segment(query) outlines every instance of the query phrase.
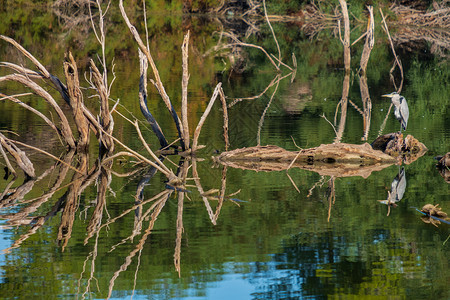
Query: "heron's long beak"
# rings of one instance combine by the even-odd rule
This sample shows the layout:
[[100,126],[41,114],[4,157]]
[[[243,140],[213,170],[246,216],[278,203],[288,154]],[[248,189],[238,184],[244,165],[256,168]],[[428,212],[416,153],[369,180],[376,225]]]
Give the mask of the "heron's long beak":
[[391,98],[394,96],[391,94],[385,94],[387,95],[382,95],[382,97],[387,97]]

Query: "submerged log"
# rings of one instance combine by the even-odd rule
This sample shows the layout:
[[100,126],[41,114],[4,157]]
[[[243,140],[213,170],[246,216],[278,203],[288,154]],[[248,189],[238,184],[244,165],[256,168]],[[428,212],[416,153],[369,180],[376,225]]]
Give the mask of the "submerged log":
[[212,159],[222,164],[236,168],[248,169],[258,171],[280,171],[289,169],[291,167],[296,167],[317,172],[322,175],[341,177],[354,176],[361,176],[366,178],[374,171],[378,171],[396,162],[396,159],[380,151],[372,149],[369,144],[357,145],[341,143],[336,144],[326,144],[318,147],[296,151],[288,151],[277,146],[260,146],[238,149],[222,153],[222,154]]

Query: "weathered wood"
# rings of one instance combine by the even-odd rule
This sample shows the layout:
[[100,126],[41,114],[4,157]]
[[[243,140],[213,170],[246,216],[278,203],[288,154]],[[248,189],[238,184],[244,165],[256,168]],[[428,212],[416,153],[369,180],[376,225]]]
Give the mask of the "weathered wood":
[[228,128],[228,112],[227,105],[224,93],[222,87],[221,87],[219,91],[220,101],[221,99],[223,113],[224,121],[223,130],[224,130],[223,134],[225,143],[225,151],[228,151],[228,149],[230,145],[229,141]]
[[391,133],[380,136],[371,144],[373,149],[382,151],[387,154],[406,164],[409,164],[425,154],[427,150],[428,150],[424,144],[420,142],[411,135],[409,135],[405,138],[403,138],[403,134],[399,132],[394,132],[396,133]]
[[180,138],[180,143],[183,150],[187,150],[183,138],[183,126],[180,119],[177,114],[164,87],[160,77],[159,72],[149,50],[145,45],[139,35],[136,28],[132,25],[125,11],[123,4],[123,0],[119,0],[119,7],[123,18],[140,49],[146,56],[153,72],[155,79],[154,84],[162,98],[174,121]]
[[339,0],[340,5],[342,10],[342,13],[344,21],[344,40],[340,39],[344,47],[344,58],[345,72],[349,74],[350,72],[350,63],[351,59],[350,44],[350,24],[347,6],[347,4],[345,0]]
[[[32,163],[26,155],[24,151],[21,150],[15,145],[11,142],[4,135],[0,133],[0,142],[1,146],[0,147],[2,147],[12,155],[20,168],[24,171],[27,176],[31,178],[35,178],[35,171]],[[14,174],[15,173],[13,169],[11,170]]]
[[151,113],[148,108],[147,101],[147,78],[148,62],[147,58],[140,49],[138,49],[139,53],[140,69],[139,96],[139,102],[141,111],[144,116],[150,125],[153,131],[157,137],[162,148],[167,148],[168,144],[163,132],[158,123],[154,117]]
[[366,74],[366,70],[367,66],[370,56],[371,51],[374,45],[374,30],[375,26],[374,23],[373,8],[372,6],[368,6],[367,8],[369,12],[368,25],[367,24],[366,39],[365,43],[361,57],[360,64],[360,71],[362,75]]
[[50,106],[55,110],[57,114],[60,119],[61,129],[61,133],[63,136],[65,141],[70,148],[75,148],[75,143],[71,129],[68,121],[62,110],[54,99],[49,93],[36,83],[27,77],[23,75],[19,74],[12,74],[0,77],[0,82],[5,81],[13,81],[18,82],[29,88],[33,90],[34,93],[45,99]]
[[[92,75],[92,82],[97,90],[97,92],[100,98],[100,125],[102,126],[103,130],[112,135],[114,124],[113,119],[110,113],[109,106],[109,95],[107,87],[104,82],[102,75],[96,66],[93,60],[91,58],[90,64]],[[114,141],[107,135],[99,134],[98,139],[99,137],[100,149],[100,154],[102,155],[106,153],[112,153],[114,149]]]
[[80,195],[83,191],[82,186],[83,182],[88,176],[87,172],[89,164],[89,159],[87,154],[81,154],[79,158],[79,163],[78,168],[80,171],[80,173],[74,173],[71,184],[65,194],[63,195],[64,203],[63,202],[64,207],[61,216],[61,222],[58,231],[57,238],[61,245],[63,252],[67,245],[72,233],[73,226],[75,218],[75,214],[77,210],[79,205]]
[[435,158],[439,161],[438,162],[437,166],[440,168],[450,168],[450,152],[448,152],[444,155],[442,156],[438,156]]
[[190,140],[189,139],[188,111],[188,85],[190,74],[189,76],[188,64],[188,60],[189,38],[189,30],[184,38],[183,43],[181,48],[182,50],[182,68],[183,72],[182,79],[182,92],[181,119],[183,126],[182,138],[184,142],[186,149],[189,149]]
[[361,98],[363,105],[363,131],[364,131],[362,139],[363,141],[367,141],[370,128],[371,115],[372,105],[369,92],[366,75],[362,75],[361,77],[360,75],[360,88]]
[[84,115],[83,108],[83,96],[81,92],[80,87],[77,67],[74,59],[70,51],[66,56],[64,64],[64,69],[65,75],[67,82],[67,88],[70,100],[70,105],[72,109],[73,114],[77,129],[79,134],[77,148],[87,150],[89,146],[89,125]]
[[447,213],[443,212],[441,208],[437,206],[439,206],[439,204],[434,205],[430,204],[427,204],[422,207],[421,211],[425,213],[430,216],[433,216],[446,219],[448,217]]
[[[70,105],[70,99],[67,88],[59,79],[59,78],[51,74],[35,57],[19,44],[14,40],[6,36],[0,35],[0,39],[2,39],[8,42],[18,49],[20,52],[32,61],[39,71],[40,72],[36,72],[14,64],[8,63],[3,62],[2,64],[6,65],[11,68],[20,73],[28,78],[42,78],[50,81],[62,97],[67,104]],[[98,129],[100,126],[96,119],[88,109],[83,105],[82,108],[86,118],[90,121],[91,128],[96,135],[100,130]],[[75,142],[72,136],[71,140],[67,141],[70,147],[73,148],[75,147]],[[46,98],[38,92],[37,92],[39,96]],[[68,138],[64,135],[65,139]]]
[[195,129],[193,138],[192,147],[192,151],[196,151],[198,149],[197,144],[198,146],[198,139],[203,125],[206,120],[207,116],[208,116],[217,97],[221,88],[221,83],[218,83],[216,86],[212,96],[209,103]]
[[438,156],[434,158],[438,160],[436,167],[440,174],[444,179],[447,183],[450,183],[450,151],[443,156]]
[[373,171],[378,171],[396,162],[396,159],[380,151],[374,150],[369,144],[357,145],[341,143],[335,144],[327,144],[314,148],[306,149],[299,151],[288,151],[277,146],[260,146],[238,149],[222,153],[219,157],[214,157],[214,160],[228,166],[259,171],[279,171],[289,169],[291,163],[295,160],[292,166],[317,172],[322,175],[326,175],[339,177],[352,176],[361,176],[365,178],[369,176]]
[[245,160],[258,161],[269,161],[290,162],[298,155],[296,162],[301,163],[332,163],[336,162],[343,163],[363,163],[367,164],[381,162],[395,162],[394,158],[380,151],[374,150],[369,144],[357,145],[341,143],[335,144],[324,144],[318,147],[296,151],[288,151],[277,146],[270,145],[245,148],[238,149],[222,153],[217,159],[224,161],[226,160],[231,161]]

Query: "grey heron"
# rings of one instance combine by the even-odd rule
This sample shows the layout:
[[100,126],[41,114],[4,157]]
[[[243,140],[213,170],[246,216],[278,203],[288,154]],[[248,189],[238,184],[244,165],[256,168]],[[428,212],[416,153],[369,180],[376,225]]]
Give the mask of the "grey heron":
[[405,98],[396,92],[395,92],[381,96],[384,97],[389,97],[394,105],[394,114],[397,120],[400,122],[401,126],[400,131],[403,127],[403,130],[406,130],[408,120],[409,116],[409,109]]

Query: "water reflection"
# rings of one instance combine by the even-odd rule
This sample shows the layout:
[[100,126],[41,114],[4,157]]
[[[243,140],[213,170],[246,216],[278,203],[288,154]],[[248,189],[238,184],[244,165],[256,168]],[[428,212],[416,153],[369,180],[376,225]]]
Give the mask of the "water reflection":
[[391,184],[391,189],[392,190],[388,191],[388,196],[387,200],[379,200],[379,202],[384,204],[388,206],[388,211],[387,215],[389,216],[391,207],[397,207],[396,203],[400,201],[403,197],[406,189],[406,184],[407,184],[406,180],[405,167],[400,167],[398,173],[394,179]]

